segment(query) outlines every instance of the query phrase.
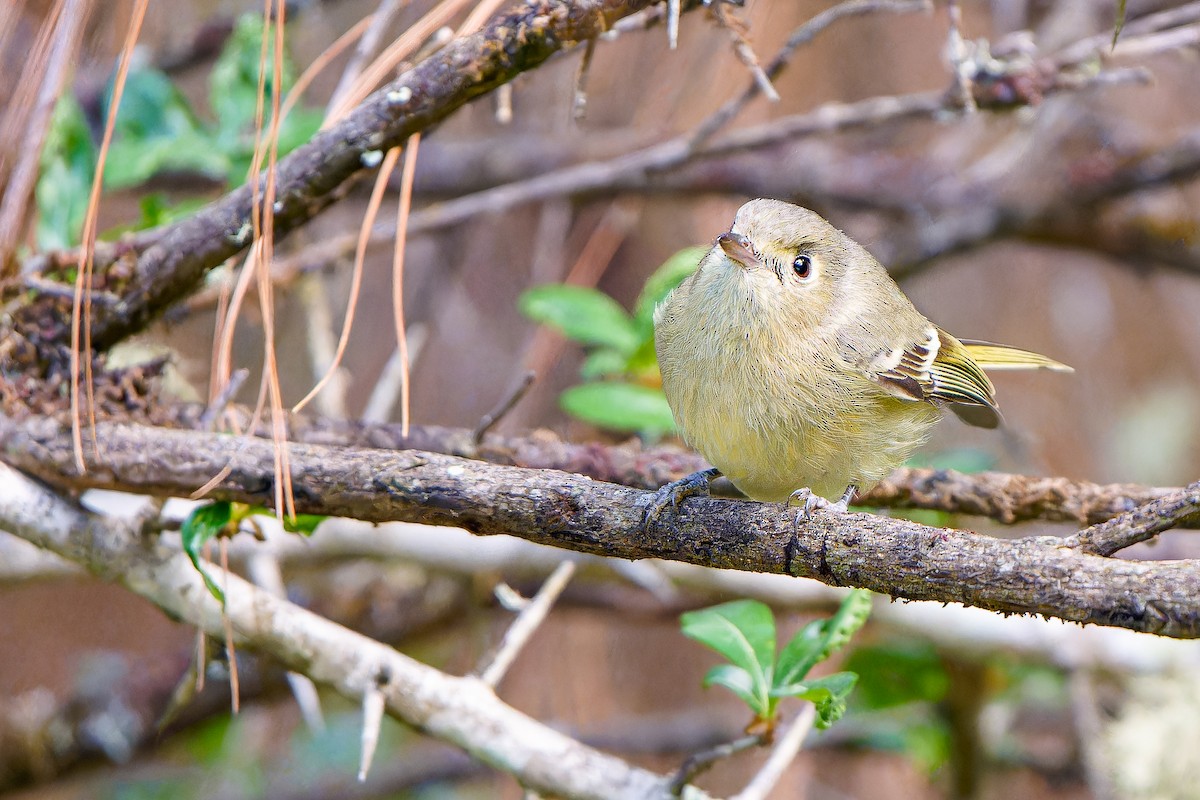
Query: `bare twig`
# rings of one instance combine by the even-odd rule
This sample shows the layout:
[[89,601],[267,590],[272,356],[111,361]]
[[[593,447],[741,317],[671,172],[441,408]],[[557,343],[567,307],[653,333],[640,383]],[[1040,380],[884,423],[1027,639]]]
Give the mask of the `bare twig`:
[[974,75],[974,68],[970,61],[962,34],[962,11],[958,0],[946,0],[948,23],[948,30],[946,48],[946,56],[951,65],[955,98],[965,112],[976,112],[977,107],[972,86]]
[[208,431],[214,430],[218,420],[228,407],[243,385],[249,374],[249,369],[241,368],[234,371],[229,379],[207,406],[199,419],[199,428]]
[[[1123,31],[1122,44],[1130,38],[1142,36],[1170,28],[1186,26],[1200,20],[1200,2],[1195,1],[1127,21]],[[1063,48],[1054,54],[1055,61],[1064,66],[1078,64],[1107,54],[1112,46],[1113,34],[1112,31],[1082,39]]]
[[[304,308],[306,320],[304,331],[310,368],[313,375],[323,380],[324,388],[314,396],[316,407],[322,415],[334,418],[348,418],[346,401],[349,384],[347,372],[340,365],[342,345],[333,335],[334,323],[329,294],[323,277],[309,273],[300,275],[297,295]],[[351,299],[347,313],[352,315],[354,303]]]
[[407,0],[380,0],[372,15],[370,24],[360,40],[358,45],[343,71],[338,83],[326,107],[327,113],[339,107],[368,62],[376,55],[383,35]]
[[715,19],[730,35],[735,53],[744,66],[748,69],[759,91],[771,102],[778,102],[780,98],[770,79],[764,71],[746,35],[746,25],[729,11],[726,0],[712,0],[710,8]]
[[563,560],[546,581],[533,599],[519,614],[517,618],[507,630],[499,648],[488,665],[480,674],[480,678],[486,685],[495,688],[503,678],[519,653],[545,619],[553,605],[569,582],[575,571],[574,561]]
[[732,741],[715,746],[689,756],[679,768],[672,780],[671,789],[673,794],[679,795],[690,782],[717,763],[743,751],[763,745],[765,741],[765,734],[755,734],[741,737]]
[[816,716],[815,707],[810,703],[805,703],[802,711],[798,714],[785,734],[778,739],[767,761],[746,787],[730,800],[766,800],[803,745],[805,739],[812,728]]
[[[795,30],[780,50],[764,70],[765,75],[770,81],[781,74],[798,49],[812,40],[829,25],[841,18],[879,12],[904,13],[930,10],[930,0],[846,0],[819,13]],[[739,96],[729,100],[697,127],[691,135],[690,146],[694,151],[723,128],[759,93],[759,83],[752,80],[750,84]]]
[[522,374],[513,388],[493,409],[483,416],[477,426],[472,432],[472,441],[477,445],[481,443],[484,437],[526,394],[536,378],[537,373],[533,370],[526,370]]
[[386,699],[382,691],[374,686],[369,686],[363,694],[363,722],[361,736],[361,753],[358,774],[359,782],[365,782],[377,748],[384,714],[386,707]]
[[1110,556],[1131,545],[1153,538],[1157,534],[1175,527],[1183,520],[1191,517],[1194,523],[1200,514],[1200,480],[1178,491],[1083,531],[1063,541],[1064,546],[1085,553],[1106,556]]
[[372,423],[381,423],[391,418],[391,413],[402,392],[404,382],[413,364],[417,362],[428,336],[428,327],[422,323],[415,323],[406,329],[407,354],[402,353],[399,347],[394,348],[378,377],[361,416],[362,421]]
[[583,120],[586,115],[587,101],[587,84],[595,51],[596,39],[590,39],[587,44],[581,57],[575,74],[573,92],[571,114],[572,120],[576,122]]

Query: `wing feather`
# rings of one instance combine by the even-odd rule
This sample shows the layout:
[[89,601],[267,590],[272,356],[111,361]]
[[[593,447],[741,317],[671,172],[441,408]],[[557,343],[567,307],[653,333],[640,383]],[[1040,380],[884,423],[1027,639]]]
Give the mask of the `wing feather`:
[[892,352],[886,361],[894,365],[874,372],[871,377],[884,388],[899,397],[947,405],[969,424],[990,428],[999,425],[1000,417],[995,401],[993,385],[967,348],[960,341],[931,324],[925,331],[924,339]]

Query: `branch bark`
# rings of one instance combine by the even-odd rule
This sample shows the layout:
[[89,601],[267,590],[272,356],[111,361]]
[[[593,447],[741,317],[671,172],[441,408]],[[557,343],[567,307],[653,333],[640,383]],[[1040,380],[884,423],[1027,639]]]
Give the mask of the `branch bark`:
[[[411,426],[408,437],[403,435],[402,425],[293,416],[289,421],[289,435],[294,441],[328,446],[430,451],[504,465],[571,472],[635,488],[652,489],[710,466],[698,454],[673,445],[644,448],[635,440],[615,445],[592,442],[568,442],[545,430],[517,436],[489,434],[477,443],[471,430],[436,426]],[[1037,520],[1097,524],[1177,492],[1174,487],[1150,487],[1133,484],[1099,484],[1056,477],[1041,477],[992,472],[966,474],[946,469],[902,468],[861,497],[861,505],[891,508],[918,508],[987,517],[1008,524]],[[195,429],[203,406],[176,405],[155,418]],[[1183,516],[1176,527],[1200,528],[1200,516]],[[233,408],[244,430],[252,417],[247,410]],[[271,433],[264,428],[258,435],[269,438]]]
[[[233,574],[220,577],[227,598],[224,606],[210,595],[185,555],[145,538],[129,523],[86,513],[9,468],[0,465],[0,524],[19,536],[74,561],[150,600],[174,617],[198,626],[213,636],[222,636],[227,619],[239,644],[272,653],[285,666],[331,686],[349,698],[359,698],[370,689],[383,692],[389,713],[424,732],[464,748],[482,762],[511,773],[535,791],[575,798],[670,798],[668,779],[588,747],[505,705],[481,680],[448,676],[373,640],[257,588]],[[684,797],[699,798],[708,796],[690,786]]]
[[[396,520],[457,526],[479,534],[505,533],[548,545],[614,558],[657,558],[747,571],[811,577],[829,584],[863,587],[896,597],[961,603],[1009,613],[1037,613],[1076,622],[1108,625],[1181,638],[1200,638],[1200,567],[1194,562],[1129,562],[1085,554],[1052,536],[1003,541],[966,531],[943,529],[866,514],[820,514],[796,524],[793,511],[776,505],[707,499],[687,501],[668,523],[642,527],[642,514],[651,494],[566,473],[499,466],[423,451],[397,452],[292,444],[289,448],[297,511],[378,521]],[[270,441],[100,422],[95,431],[100,457],[87,448],[87,473],[77,474],[69,435],[51,420],[0,421],[5,461],[63,489],[105,488],[163,496],[186,496],[228,466],[230,470],[209,497],[269,505],[273,497],[275,456]]]

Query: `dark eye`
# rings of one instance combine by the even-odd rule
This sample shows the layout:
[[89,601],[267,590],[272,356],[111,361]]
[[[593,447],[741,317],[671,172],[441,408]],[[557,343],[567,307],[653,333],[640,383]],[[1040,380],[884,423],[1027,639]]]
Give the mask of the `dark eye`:
[[812,268],[812,262],[810,257],[802,254],[797,256],[794,260],[792,266],[796,275],[801,278],[806,278],[811,274]]

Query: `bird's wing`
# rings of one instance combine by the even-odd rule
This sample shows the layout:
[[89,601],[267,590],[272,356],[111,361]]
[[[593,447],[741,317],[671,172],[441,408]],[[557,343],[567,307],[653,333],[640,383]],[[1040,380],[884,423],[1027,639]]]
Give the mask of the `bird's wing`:
[[989,370],[1045,369],[1064,372],[1074,372],[1073,368],[1041,354],[1001,344],[969,339],[959,339],[961,343],[974,361],[983,368]]
[[968,424],[992,429],[1000,423],[1000,415],[995,402],[993,385],[969,351],[959,340],[931,324],[921,328],[918,335],[886,352],[878,352],[863,365],[866,376],[893,395],[903,399],[945,404]]

